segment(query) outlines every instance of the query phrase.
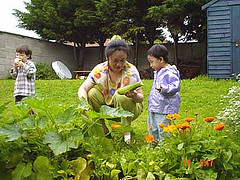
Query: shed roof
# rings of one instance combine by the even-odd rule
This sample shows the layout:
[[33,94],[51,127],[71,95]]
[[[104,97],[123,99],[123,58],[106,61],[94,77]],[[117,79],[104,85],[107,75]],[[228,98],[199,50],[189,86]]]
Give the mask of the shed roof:
[[220,0],[213,0],[211,1],[206,4],[202,6],[202,10],[203,10],[214,4]]

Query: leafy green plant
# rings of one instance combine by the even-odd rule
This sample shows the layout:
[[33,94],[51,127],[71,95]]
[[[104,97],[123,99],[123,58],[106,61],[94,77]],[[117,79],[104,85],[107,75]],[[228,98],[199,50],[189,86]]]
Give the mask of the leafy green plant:
[[[192,127],[184,134],[179,134],[176,129],[160,144],[154,148],[151,144],[147,144],[145,138],[147,131],[146,121],[147,117],[147,111],[145,107],[139,118],[132,122],[132,128],[123,126],[115,120],[119,117],[130,115],[108,107],[102,107],[101,111],[97,113],[91,111],[86,103],[78,100],[77,91],[83,80],[77,80],[36,80],[36,92],[45,99],[33,98],[27,99],[18,106],[14,106],[12,95],[14,80],[1,80],[0,125],[1,130],[0,143],[0,179],[12,179],[13,175],[17,178],[34,179],[40,178],[42,173],[41,167],[46,166],[47,170],[43,168],[51,179],[71,179],[75,178],[112,179],[229,179],[239,179],[239,145],[236,138],[233,138],[232,127],[228,122],[218,117],[210,124],[202,120],[209,115],[216,117],[220,110],[233,108],[227,103],[238,94],[227,95],[230,98],[223,98],[219,95],[226,95],[232,86],[239,86],[238,82],[231,80],[217,80],[202,76],[192,80],[181,80],[181,102],[180,113],[183,117],[196,118],[188,124]],[[143,80],[144,86],[142,87],[145,97],[143,104],[147,107],[147,97],[151,88],[152,80]],[[106,138],[99,123],[99,119],[105,119],[113,139]],[[123,144],[122,133],[126,130],[132,131],[132,145]],[[212,129],[223,120],[225,124],[224,130],[219,131]],[[183,125],[183,118],[173,121],[176,126]],[[28,111],[30,107],[35,111],[35,116],[30,116]],[[210,162],[207,167],[207,158]]]
[[36,68],[37,70],[36,75],[36,79],[59,79],[59,78],[56,74],[51,67],[51,66],[46,63],[36,63]]
[[[10,106],[8,109],[11,113],[1,119],[0,134],[0,160],[4,165],[1,173],[5,178],[12,177],[12,179],[31,178],[53,179],[59,177],[66,179],[70,175],[78,179],[83,176],[91,178],[91,161],[88,162],[85,158],[87,154],[91,154],[96,157],[107,157],[111,155],[114,150],[112,142],[104,136],[103,130],[98,122],[101,119],[107,119],[123,117],[130,117],[134,115],[121,109],[116,109],[106,106],[102,106],[100,112],[97,113],[90,109],[89,105],[82,99],[78,107],[73,107],[65,105],[55,105],[48,99],[43,99],[36,97],[29,97],[20,102],[17,106]],[[34,110],[34,115],[29,115],[29,109]]]
[[232,137],[236,143],[240,144],[239,135],[240,137],[240,121],[239,123],[240,115],[240,86],[234,86],[230,88],[228,93],[226,96],[222,96],[222,98],[223,98],[221,102],[224,106],[224,107],[218,114],[218,119],[224,122],[230,127],[229,130],[232,135]]

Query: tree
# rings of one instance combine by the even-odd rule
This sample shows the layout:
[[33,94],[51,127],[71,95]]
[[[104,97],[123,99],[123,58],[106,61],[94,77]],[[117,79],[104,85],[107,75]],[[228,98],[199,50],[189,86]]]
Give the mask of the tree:
[[203,1],[195,0],[164,0],[163,4],[159,6],[154,6],[149,9],[149,13],[151,16],[153,20],[158,21],[161,17],[164,21],[165,27],[167,27],[169,30],[174,40],[175,52],[175,64],[177,64],[178,56],[178,44],[179,38],[183,36],[186,40],[200,40],[200,41],[206,37],[205,28],[206,21],[206,17],[205,12],[202,11],[201,8],[204,4],[210,1],[211,0],[201,0]]
[[[84,51],[86,43],[94,41],[97,39],[100,41],[105,41],[106,37],[106,34],[95,30],[99,28],[96,25],[91,26],[93,18],[92,16],[96,10],[94,0],[31,0],[31,3],[25,3],[26,8],[29,12],[22,12],[16,9],[14,15],[18,17],[20,22],[19,27],[34,31],[38,34],[44,39],[49,40],[54,40],[58,42],[73,42],[75,47],[78,49],[78,65],[79,69],[83,69],[84,65]],[[89,17],[84,15],[89,14]],[[82,17],[85,17],[83,21]]]
[[144,1],[146,0],[121,0],[123,1],[115,0],[102,0],[97,2],[97,14],[102,20],[105,24],[102,29],[102,31],[106,32],[111,35],[118,34],[124,37],[128,41],[133,43],[134,47],[134,57],[133,57],[136,67],[138,63],[137,61],[138,57],[138,45],[142,42],[148,41],[151,46],[155,39],[159,37],[162,32],[155,29],[160,26],[160,21],[156,22],[147,17],[148,9],[150,7],[153,5],[158,5],[162,2],[158,0]]

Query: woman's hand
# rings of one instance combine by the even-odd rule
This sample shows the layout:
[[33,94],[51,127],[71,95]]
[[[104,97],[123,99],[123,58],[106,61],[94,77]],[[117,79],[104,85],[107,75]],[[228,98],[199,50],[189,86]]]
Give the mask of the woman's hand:
[[140,103],[142,102],[144,97],[142,91],[141,87],[139,88],[138,88],[132,91],[128,91],[125,93],[125,97],[126,96],[133,99],[135,102]]
[[125,94],[125,96],[130,97],[128,98],[132,98],[137,95],[137,91],[135,90],[131,91],[127,91]]

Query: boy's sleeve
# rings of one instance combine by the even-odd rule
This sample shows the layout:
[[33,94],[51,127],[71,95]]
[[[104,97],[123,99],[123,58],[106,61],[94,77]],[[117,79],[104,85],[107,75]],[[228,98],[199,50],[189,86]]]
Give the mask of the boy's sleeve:
[[36,73],[36,68],[34,63],[29,61],[27,64],[26,62],[23,68],[23,73],[26,75],[32,75]]
[[13,66],[10,70],[11,77],[12,76],[16,78],[18,73],[18,71],[13,69],[15,68]]
[[163,78],[163,81],[161,83],[161,93],[164,95],[170,95],[170,96],[175,94],[180,91],[180,79],[177,75],[173,74],[172,75],[168,74]]

